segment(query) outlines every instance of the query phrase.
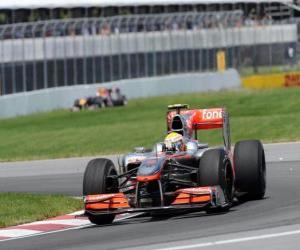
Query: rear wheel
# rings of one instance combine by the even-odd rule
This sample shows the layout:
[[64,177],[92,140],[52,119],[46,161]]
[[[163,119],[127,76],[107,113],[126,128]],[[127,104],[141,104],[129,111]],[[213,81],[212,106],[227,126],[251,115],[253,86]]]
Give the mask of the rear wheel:
[[223,212],[228,211],[231,205],[232,200],[233,196],[233,174],[232,167],[229,160],[226,157],[226,152],[222,149],[212,149],[205,151],[201,158],[199,167],[198,172],[198,184],[201,186],[220,186],[224,192],[225,198],[228,204],[227,206],[221,207],[211,208],[207,210],[207,213],[212,213]]
[[[84,174],[83,185],[83,195],[101,194],[106,193],[114,193],[118,192],[118,181],[108,176],[118,175],[117,174],[114,164],[111,160],[102,158],[97,158],[99,159],[94,159],[89,162],[87,166]],[[88,215],[89,220],[93,223],[98,225],[111,223],[114,219],[116,215]]]
[[247,192],[250,198],[255,199],[261,199],[264,197],[266,188],[266,169],[265,156],[263,146],[261,142],[257,140],[249,140],[236,143],[234,151],[234,158],[236,177],[236,186],[237,190],[243,192]]

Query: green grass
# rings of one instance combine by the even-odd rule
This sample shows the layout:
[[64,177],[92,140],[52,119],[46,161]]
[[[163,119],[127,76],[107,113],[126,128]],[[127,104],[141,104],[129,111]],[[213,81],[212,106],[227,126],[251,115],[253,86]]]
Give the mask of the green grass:
[[[75,113],[64,110],[4,120],[0,120],[0,160],[4,161],[55,158],[64,157],[109,154],[131,151],[136,146],[142,146],[151,147],[154,143],[163,139],[166,131],[165,114],[167,105],[174,103],[188,103],[193,107],[215,107],[224,106],[228,108],[231,118],[231,127],[232,141],[253,138],[261,139],[265,142],[286,141],[300,140],[300,88],[292,88],[290,89],[283,89],[259,91],[242,91],[199,93],[141,99],[130,101],[128,107],[110,108],[97,111],[86,111]],[[216,144],[220,141],[219,132],[210,132],[205,135],[199,132],[200,139]]]
[[60,195],[40,195],[13,193],[0,193],[0,228],[15,225],[21,224],[53,217],[77,211],[83,208],[82,201]]

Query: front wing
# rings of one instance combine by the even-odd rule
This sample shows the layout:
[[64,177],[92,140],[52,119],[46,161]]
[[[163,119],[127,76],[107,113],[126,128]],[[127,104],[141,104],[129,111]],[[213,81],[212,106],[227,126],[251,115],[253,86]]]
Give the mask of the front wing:
[[131,207],[126,196],[122,193],[104,194],[88,195],[84,197],[85,209],[85,214],[99,215],[112,214],[134,213],[139,212],[156,212],[156,213],[181,209],[186,210],[204,210],[208,208],[214,208],[230,206],[227,202],[223,191],[220,186],[211,186],[209,187],[199,187],[180,189],[175,192],[176,196],[175,200],[171,204],[167,206],[145,207]]

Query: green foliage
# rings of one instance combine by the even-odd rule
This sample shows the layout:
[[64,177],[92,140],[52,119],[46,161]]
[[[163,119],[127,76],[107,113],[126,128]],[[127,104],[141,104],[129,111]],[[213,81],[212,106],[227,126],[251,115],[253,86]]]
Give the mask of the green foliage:
[[[188,103],[192,108],[227,107],[230,114],[232,141],[254,138],[263,140],[265,142],[300,140],[299,126],[300,122],[300,88],[292,88],[290,89],[282,89],[259,91],[244,90],[240,91],[228,91],[188,94],[132,100],[127,107],[108,108],[96,111],[85,111],[74,113],[66,110],[62,110],[11,119],[0,120],[0,160],[4,161],[11,160],[37,159],[110,154],[130,151],[137,146],[151,147],[155,142],[163,140],[166,132],[165,114],[167,105],[175,103]],[[208,142],[212,145],[218,144],[221,140],[219,130],[203,134],[200,130],[199,137],[203,142]]]
[[17,193],[0,193],[0,228],[15,225],[21,224],[34,221],[41,220],[61,215],[79,210],[83,208],[83,204],[81,200],[73,199],[75,198],[65,197],[61,195],[36,195],[24,193],[25,194]]

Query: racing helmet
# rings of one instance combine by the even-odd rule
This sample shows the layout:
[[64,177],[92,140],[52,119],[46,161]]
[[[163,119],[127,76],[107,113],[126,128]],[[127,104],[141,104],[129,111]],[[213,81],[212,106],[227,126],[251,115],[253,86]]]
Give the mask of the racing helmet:
[[98,88],[97,92],[97,96],[103,97],[107,96],[107,89],[103,87],[99,87],[101,88]]
[[88,99],[82,98],[80,99],[79,100],[79,106],[85,106],[87,104],[87,100]]
[[180,134],[175,132],[171,132],[166,136],[164,141],[165,147],[167,151],[185,151],[186,147],[185,148],[185,144],[183,140],[183,136]]

